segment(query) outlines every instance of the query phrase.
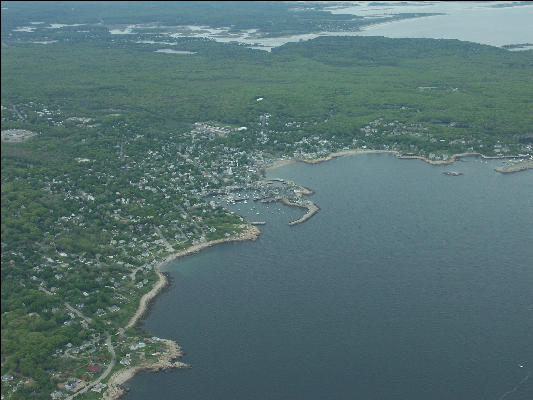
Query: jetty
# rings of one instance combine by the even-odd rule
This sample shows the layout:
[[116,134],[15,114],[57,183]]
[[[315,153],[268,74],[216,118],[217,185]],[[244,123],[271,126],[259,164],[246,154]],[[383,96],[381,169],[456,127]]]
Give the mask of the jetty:
[[289,222],[290,226],[296,225],[302,223],[306,221],[319,211],[320,208],[313,202],[309,200],[302,202],[293,202],[286,198],[280,199],[283,204],[290,206],[294,206],[306,209],[308,211],[302,217],[296,220]]

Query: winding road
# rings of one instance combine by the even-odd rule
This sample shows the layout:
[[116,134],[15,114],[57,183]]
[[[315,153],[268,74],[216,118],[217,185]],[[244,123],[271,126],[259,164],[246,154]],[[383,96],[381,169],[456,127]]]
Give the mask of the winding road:
[[70,400],[81,394],[83,394],[99,383],[108,376],[116,364],[116,354],[113,346],[111,340],[111,335],[106,332],[107,336],[106,341],[106,345],[112,356],[111,362],[110,363],[102,374],[94,381],[81,390],[72,395],[66,398]]

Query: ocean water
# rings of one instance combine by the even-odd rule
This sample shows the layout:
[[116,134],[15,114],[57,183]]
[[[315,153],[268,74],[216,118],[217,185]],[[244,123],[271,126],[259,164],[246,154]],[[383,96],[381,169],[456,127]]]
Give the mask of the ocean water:
[[[502,161],[487,161],[472,156],[449,166],[432,166],[419,160],[400,160],[389,154],[368,154],[343,157],[316,165],[294,163],[268,171],[270,176],[291,179],[316,191],[311,197],[322,209],[306,223],[290,227],[287,223],[303,214],[300,209],[275,204],[249,203],[237,211],[252,220],[266,220],[259,241],[222,244],[170,264],[165,268],[172,278],[172,286],[156,300],[143,326],[157,336],[174,339],[182,346],[193,369],[141,374],[126,384],[132,389],[126,399],[361,399],[524,400],[533,398],[533,330],[533,170],[503,176],[493,171]],[[448,170],[463,172],[463,176],[446,176],[441,173]]]
[[460,7],[461,2],[450,2],[441,4],[437,3],[433,12],[442,12],[446,14],[427,17],[404,20],[370,26],[362,29],[361,35],[368,36],[384,36],[394,38],[419,38],[456,39],[495,46],[522,43],[533,43],[533,30],[531,22],[533,18],[533,5],[498,8],[494,8],[472,5],[468,6],[468,2],[464,2],[464,6]]
[[[192,36],[210,38],[220,42],[228,42],[237,41],[253,48],[271,51],[271,49],[287,43],[313,39],[320,36],[382,36],[394,38],[420,38],[455,39],[496,46],[533,42],[533,31],[531,22],[533,18],[533,5],[518,5],[511,2],[475,2],[459,1],[437,2],[345,2],[344,6],[327,7],[328,11],[337,14],[352,14],[368,18],[379,18],[388,17],[402,13],[442,13],[436,16],[407,19],[366,26],[357,31],[345,32],[328,32],[312,33],[269,38],[255,38],[255,29],[239,35],[227,35],[227,29],[219,28],[202,28],[198,26],[189,26],[192,31],[169,34],[173,37]],[[131,28],[124,31],[112,30],[111,33],[131,33]],[[507,7],[497,7],[503,4]]]

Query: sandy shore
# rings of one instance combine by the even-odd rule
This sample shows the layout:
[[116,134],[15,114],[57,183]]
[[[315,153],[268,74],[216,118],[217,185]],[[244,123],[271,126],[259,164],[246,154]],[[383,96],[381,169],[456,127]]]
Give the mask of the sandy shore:
[[[135,313],[131,318],[125,328],[130,328],[137,324],[137,323],[142,317],[148,309],[149,304],[168,284],[168,280],[166,276],[160,271],[160,265],[155,265],[155,271],[158,276],[158,280],[150,291],[142,296],[139,303],[139,306]],[[172,260],[169,255],[162,263],[166,263]]]
[[298,161],[297,159],[292,158],[290,159],[283,159],[274,161],[265,168],[276,168],[282,166]]

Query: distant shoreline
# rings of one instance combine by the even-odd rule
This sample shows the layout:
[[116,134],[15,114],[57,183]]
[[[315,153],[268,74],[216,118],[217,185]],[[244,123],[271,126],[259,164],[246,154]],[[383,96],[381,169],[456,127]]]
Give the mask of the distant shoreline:
[[[521,159],[521,162],[503,167],[495,168],[494,170],[503,174],[518,172],[533,168],[533,160],[530,155],[518,156],[486,156],[480,153],[474,152],[456,153],[446,160],[431,160],[425,157],[417,155],[405,155],[395,150],[386,150],[364,149],[359,148],[357,149],[344,150],[336,152],[333,152],[323,157],[311,159],[293,158],[282,159],[276,160],[265,167],[265,171],[268,169],[274,169],[295,162],[301,162],[309,164],[316,164],[324,162],[340,157],[348,155],[365,154],[375,154],[384,153],[393,154],[399,159],[419,159],[432,165],[448,165],[452,164],[462,157],[473,156],[479,156],[483,159]],[[289,223],[289,225],[296,225],[305,222],[321,209],[313,202],[309,200],[305,205],[292,202],[288,198],[284,198],[280,201],[287,206],[296,206],[307,210],[306,214],[300,218]],[[305,188],[310,192],[306,194],[313,193],[310,189]]]
[[[477,152],[472,152],[458,153],[453,155],[447,160],[431,160],[425,157],[417,155],[405,155],[395,150],[384,150],[362,149],[353,149],[336,152],[333,152],[324,157],[312,159],[293,158],[287,159],[276,160],[266,167],[266,169],[272,169],[289,164],[293,162],[302,162],[310,164],[315,164],[331,160],[345,155],[366,154],[386,153],[393,154],[399,159],[420,159],[432,165],[447,165],[452,164],[462,157],[475,156],[479,156],[484,159],[526,159],[532,156],[527,155],[509,156],[486,156]],[[526,169],[520,169],[521,171]]]

